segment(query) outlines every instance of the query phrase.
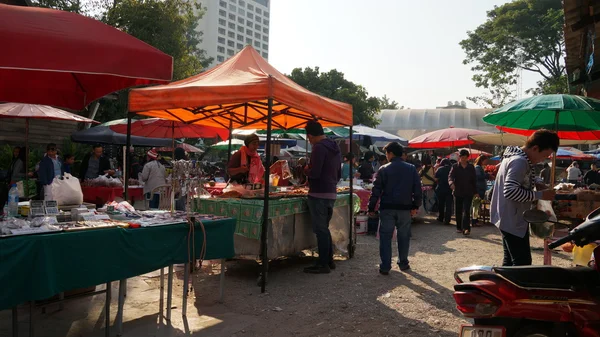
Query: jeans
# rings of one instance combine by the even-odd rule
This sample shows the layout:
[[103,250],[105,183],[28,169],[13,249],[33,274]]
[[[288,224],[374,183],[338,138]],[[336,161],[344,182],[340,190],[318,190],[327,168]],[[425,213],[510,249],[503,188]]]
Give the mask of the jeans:
[[438,193],[438,207],[439,213],[438,220],[442,221],[446,224],[450,223],[452,215],[452,195],[449,191],[447,192],[442,192]]
[[503,262],[503,266],[526,266],[532,264],[532,259],[530,247],[529,230],[527,230],[526,235],[522,238],[503,231],[501,231],[502,237],[504,256]]
[[313,231],[316,235],[317,239],[319,259],[318,264],[322,266],[328,266],[333,260],[333,246],[331,234],[329,227],[329,223],[332,217],[335,200],[331,199],[325,199],[308,196],[308,202],[307,202],[311,217],[313,227]]
[[409,210],[380,210],[380,227],[379,231],[380,241],[380,257],[381,259],[380,270],[385,271],[389,271],[391,268],[392,250],[392,245],[391,241],[393,236],[394,228],[398,229],[397,230],[398,256],[398,265],[401,267],[405,267],[409,265],[408,257],[410,240],[411,226],[411,215]]
[[455,196],[455,214],[457,230],[460,231],[471,230],[471,209],[473,196],[465,197],[461,197]]
[[149,199],[149,208],[152,209],[158,209],[160,202],[160,194],[154,194],[151,200],[150,197],[150,193],[146,193],[146,198]]

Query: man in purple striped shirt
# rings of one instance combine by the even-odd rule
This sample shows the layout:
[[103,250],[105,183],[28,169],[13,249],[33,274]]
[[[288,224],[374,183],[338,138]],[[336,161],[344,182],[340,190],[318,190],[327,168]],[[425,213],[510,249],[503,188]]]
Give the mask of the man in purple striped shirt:
[[491,220],[500,230],[502,235],[504,255],[503,266],[532,265],[529,237],[529,224],[523,219],[523,212],[532,208],[532,203],[537,200],[553,200],[556,192],[552,189],[541,191],[536,190],[534,165],[547,159],[552,153],[557,151],[559,144],[559,138],[556,133],[543,129],[537,131],[530,136],[523,147],[512,146],[506,149],[494,184],[491,203]]

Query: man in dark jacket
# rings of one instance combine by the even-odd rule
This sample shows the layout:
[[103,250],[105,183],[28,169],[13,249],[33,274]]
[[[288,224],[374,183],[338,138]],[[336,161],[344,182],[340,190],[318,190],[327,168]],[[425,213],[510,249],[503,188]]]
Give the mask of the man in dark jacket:
[[40,184],[41,188],[40,194],[44,195],[43,199],[47,200],[49,186],[51,185],[53,181],[56,176],[61,176],[64,172],[63,165],[57,155],[57,149],[56,144],[52,143],[47,145],[47,153],[42,159],[39,165],[38,174],[38,183]]
[[451,168],[451,164],[449,159],[446,158],[441,161],[440,165],[435,174],[435,179],[437,183],[436,190],[436,194],[438,201],[438,205],[439,215],[436,221],[442,222],[446,225],[450,225],[451,218],[452,214],[452,192],[448,180]]
[[313,230],[316,235],[318,245],[319,259],[316,265],[304,269],[305,272],[314,274],[329,273],[331,269],[335,269],[335,265],[333,261],[333,246],[331,234],[329,228],[329,223],[333,214],[333,209],[337,193],[336,189],[337,183],[341,178],[341,152],[337,144],[332,140],[327,138],[324,134],[323,128],[320,123],[313,121],[309,121],[305,128],[308,139],[312,146],[312,151],[309,165],[307,169],[307,173],[309,189],[308,198],[308,205],[313,226]]
[[410,238],[411,213],[416,212],[422,202],[422,192],[420,178],[415,167],[402,160],[403,148],[398,142],[391,142],[384,147],[389,163],[382,166],[379,170],[373,186],[368,208],[370,215],[374,215],[374,210],[378,200],[380,201],[380,227],[379,231],[380,239],[380,255],[381,261],[379,272],[384,275],[388,275],[391,268],[392,246],[391,241],[395,227],[397,231],[398,251],[398,264],[401,271],[410,269],[408,258]]
[[476,173],[475,168],[472,164],[468,162],[470,154],[468,150],[462,149],[459,154],[459,162],[452,167],[448,180],[450,187],[454,192],[455,204],[455,213],[457,232],[466,235],[470,235],[471,227],[471,209],[473,197],[477,193],[476,180]]
[[93,145],[93,151],[85,156],[81,164],[80,171],[79,180],[93,179],[98,177],[98,176],[107,174],[112,175],[115,173],[111,168],[110,162],[107,158],[103,156],[103,147],[100,145]]

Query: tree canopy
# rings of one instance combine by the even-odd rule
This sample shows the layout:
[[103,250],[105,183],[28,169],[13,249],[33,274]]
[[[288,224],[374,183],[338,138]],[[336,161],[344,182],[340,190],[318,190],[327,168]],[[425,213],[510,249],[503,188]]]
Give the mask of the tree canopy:
[[459,43],[467,55],[462,63],[472,65],[472,69],[475,73],[473,80],[477,86],[491,90],[491,98],[514,94],[508,88],[516,84],[518,79],[517,69],[539,74],[543,79],[537,83],[538,88],[530,88],[527,92],[537,94],[568,93],[568,87],[565,75],[564,56],[564,38],[563,33],[564,15],[561,0],[516,0],[500,6],[496,6],[491,10],[487,12],[487,20],[473,31],[467,32],[468,38]]
[[378,125],[379,121],[376,115],[380,111],[383,102],[386,108],[397,108],[398,103],[394,101],[390,102],[386,95],[382,98],[370,96],[365,88],[350,81],[345,78],[343,73],[335,69],[322,73],[318,67],[313,68],[307,67],[293,69],[289,77],[298,84],[311,91],[318,94],[332,99],[350,104],[353,108],[353,116],[354,124],[362,124],[367,126],[374,127]]

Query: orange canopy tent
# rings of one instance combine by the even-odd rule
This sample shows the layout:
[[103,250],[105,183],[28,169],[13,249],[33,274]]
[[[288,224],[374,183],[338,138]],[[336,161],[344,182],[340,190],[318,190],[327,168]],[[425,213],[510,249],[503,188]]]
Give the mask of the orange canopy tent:
[[[324,126],[350,126],[350,139],[352,139],[353,114],[351,105],[326,98],[311,92],[292,81],[274,68],[251,46],[247,46],[232,58],[210,70],[183,80],[164,85],[130,90],[129,96],[129,111],[135,114],[194,124],[228,128],[231,132],[233,128],[267,129],[266,152],[267,161],[271,156],[271,131],[273,127],[279,129],[293,129],[301,127],[308,121],[317,119]],[[261,231],[261,292],[265,292],[266,275],[268,266],[267,243],[268,218],[264,216]],[[269,188],[264,188],[263,214],[269,214]],[[354,227],[351,220],[349,224],[349,258],[353,255],[352,231]],[[350,184],[349,219],[353,220],[352,184]],[[265,171],[264,181],[269,182],[269,170]]]
[[320,96],[307,90],[294,82],[273,67],[251,46],[247,46],[232,58],[210,70],[189,78],[169,84],[131,90],[129,96],[129,111],[141,115],[191,123],[230,128],[267,129],[269,100],[272,99],[272,127],[282,129],[291,129],[300,127],[308,120],[318,119],[323,126],[352,126],[353,122],[351,105]]

